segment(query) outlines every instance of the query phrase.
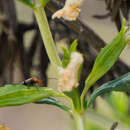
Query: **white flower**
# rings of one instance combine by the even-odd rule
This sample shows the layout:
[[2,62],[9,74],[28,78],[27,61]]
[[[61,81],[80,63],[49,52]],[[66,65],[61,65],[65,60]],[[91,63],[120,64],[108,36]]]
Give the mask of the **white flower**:
[[81,6],[82,2],[82,0],[66,0],[65,5],[62,9],[58,10],[57,12],[53,14],[52,19],[57,18],[55,17],[59,18],[63,17],[65,19],[70,21],[75,20],[76,20],[76,19],[78,16],[80,11],[79,6]]
[[72,87],[78,87],[79,83],[78,82],[78,73],[80,65],[83,63],[83,58],[81,54],[77,52],[73,52],[71,55],[70,62],[67,66],[66,68],[59,68],[59,74],[60,76],[58,86],[58,90],[61,92],[66,91],[70,91],[74,88]]

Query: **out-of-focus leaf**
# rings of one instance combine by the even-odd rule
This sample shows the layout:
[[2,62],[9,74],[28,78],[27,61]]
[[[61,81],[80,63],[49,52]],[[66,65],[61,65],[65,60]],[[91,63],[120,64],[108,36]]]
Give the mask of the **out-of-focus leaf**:
[[53,98],[45,98],[45,99],[35,102],[37,104],[47,104],[54,105],[60,108],[65,111],[70,112],[70,108],[69,108],[57,100]]
[[106,100],[109,104],[111,107],[113,111],[114,116],[119,119],[119,120],[123,122],[130,128],[130,122],[129,107],[129,99],[126,93],[122,92],[113,92],[109,94],[106,94],[105,96]]
[[85,123],[86,127],[86,130],[103,130],[103,128],[102,128],[93,121],[94,122],[87,122]]
[[85,95],[86,91],[99,79],[107,72],[110,70],[110,69],[114,64],[117,60],[121,53],[125,47],[127,43],[125,37],[126,30],[125,29],[125,21],[124,19],[123,24],[120,32],[114,39],[114,40],[107,45],[101,50],[96,59],[92,70],[85,82],[85,88],[83,92],[83,95]]
[[42,87],[37,87],[39,88],[34,87],[30,87],[28,88],[27,86],[21,85],[7,85],[3,87],[0,87],[0,107],[14,106],[26,104],[33,102],[49,97],[53,96],[56,97],[64,97],[64,94],[60,93],[57,92],[50,88]]
[[113,92],[108,96],[107,97],[107,98],[109,102],[111,105],[112,106],[115,108],[116,112],[118,112],[124,115],[128,115],[128,108],[129,100],[126,94],[122,92]]
[[38,0],[17,0],[28,6],[32,8],[35,8],[36,5],[41,4],[39,3],[40,1],[42,6],[45,7],[45,5],[51,0],[40,0],[42,1]]
[[126,74],[117,79],[104,84],[100,87],[95,90],[91,95],[88,101],[88,106],[87,104],[88,107],[93,103],[97,96],[98,96],[105,93],[113,91],[119,91],[126,92],[130,93],[130,72]]

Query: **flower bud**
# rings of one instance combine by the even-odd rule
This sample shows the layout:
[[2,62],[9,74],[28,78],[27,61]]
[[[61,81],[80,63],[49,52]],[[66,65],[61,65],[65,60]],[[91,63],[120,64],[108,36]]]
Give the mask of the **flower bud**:
[[70,59],[70,63],[68,64],[66,68],[59,68],[59,74],[60,76],[58,85],[58,89],[60,92],[67,91],[72,91],[73,87],[76,87],[74,88],[78,87],[79,83],[78,82],[78,73],[80,66],[83,62],[83,58],[81,54],[77,52],[73,52],[71,55]]
[[66,0],[65,5],[62,9],[58,10],[57,12],[53,14],[52,19],[57,18],[55,17],[60,18],[62,17],[66,20],[70,20],[68,21],[76,20],[76,19],[78,16],[80,11],[79,6],[81,6],[82,2],[82,0]]

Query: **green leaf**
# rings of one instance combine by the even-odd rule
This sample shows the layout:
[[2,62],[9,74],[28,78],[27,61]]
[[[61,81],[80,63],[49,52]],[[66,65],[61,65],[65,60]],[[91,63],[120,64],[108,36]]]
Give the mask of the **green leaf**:
[[119,115],[122,114],[123,116],[127,116],[128,114],[128,110],[129,106],[127,105],[129,105],[129,101],[128,97],[125,93],[121,92],[112,92],[112,93],[106,96],[108,101],[110,104]]
[[90,97],[88,101],[87,107],[88,105],[88,107],[93,103],[97,96],[98,96],[105,93],[113,91],[120,91],[130,93],[130,72],[126,74],[115,80],[111,81],[109,81],[109,82],[104,84],[100,87],[95,90]]
[[121,121],[125,123],[130,129],[130,125],[129,121],[130,122],[129,107],[129,97],[126,93],[122,92],[113,91],[113,92],[105,94],[105,98],[107,102],[108,102],[112,109],[115,117],[119,119]]
[[37,87],[39,88],[34,87],[30,87],[28,88],[27,86],[21,85],[7,85],[3,87],[0,87],[0,107],[14,106],[26,104],[40,100],[51,96],[58,97],[64,97],[64,94],[59,93],[50,88],[42,87]]
[[64,68],[67,67],[68,63],[69,63],[71,54],[72,52],[76,52],[77,50],[77,44],[78,46],[77,40],[74,40],[70,47],[70,48],[68,51],[67,49],[63,47],[61,48],[64,53],[64,55],[62,61],[62,65]]
[[[37,5],[41,4],[44,8],[45,6],[50,0],[17,0],[28,6],[34,9],[36,6]],[[40,3],[39,4],[39,2],[40,2]]]
[[62,59],[62,66],[65,68],[68,64],[70,60],[70,56],[69,52],[66,48],[62,47],[62,51],[64,52],[64,55]]
[[37,104],[47,104],[54,105],[60,108],[65,111],[70,112],[71,112],[70,108],[69,108],[57,100],[53,98],[45,98],[45,99],[35,102]]
[[70,55],[72,52],[76,52],[77,50],[77,44],[78,46],[77,40],[74,40],[70,47],[69,51]]
[[125,47],[127,43],[125,37],[126,30],[125,29],[125,21],[124,19],[123,23],[120,33],[107,45],[101,50],[96,59],[92,70],[85,82],[85,86],[84,90],[82,94],[82,100],[84,96],[89,88],[99,79],[107,72],[108,72],[115,63],[119,57],[121,53]]
[[81,111],[81,106],[80,99],[80,95],[78,89],[79,88],[73,88],[73,90],[69,92],[64,92],[64,94],[71,98],[73,102],[75,108],[78,113],[82,112]]

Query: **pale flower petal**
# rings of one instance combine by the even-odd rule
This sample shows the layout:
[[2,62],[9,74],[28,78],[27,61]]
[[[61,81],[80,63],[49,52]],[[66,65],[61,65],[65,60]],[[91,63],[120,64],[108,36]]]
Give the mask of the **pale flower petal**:
[[66,0],[65,5],[62,9],[58,10],[57,12],[53,14],[52,19],[57,18],[55,17],[59,18],[63,17],[65,19],[70,21],[75,20],[76,20],[76,19],[78,16],[80,11],[79,6],[81,6],[82,2],[82,0]]
[[71,55],[71,57],[70,62],[66,68],[59,68],[59,74],[60,76],[58,86],[58,90],[61,92],[66,91],[70,91],[74,88],[72,87],[78,87],[79,83],[78,82],[78,73],[80,65],[83,63],[83,58],[81,54],[77,52],[73,52]]

